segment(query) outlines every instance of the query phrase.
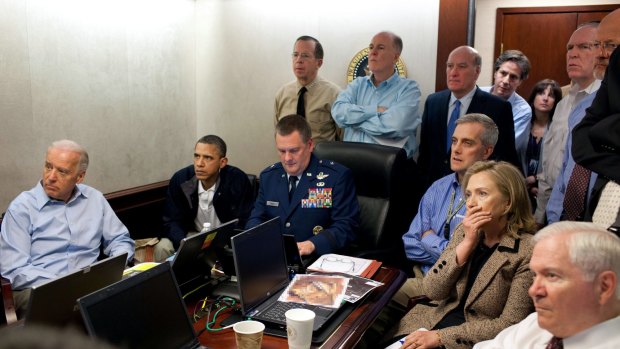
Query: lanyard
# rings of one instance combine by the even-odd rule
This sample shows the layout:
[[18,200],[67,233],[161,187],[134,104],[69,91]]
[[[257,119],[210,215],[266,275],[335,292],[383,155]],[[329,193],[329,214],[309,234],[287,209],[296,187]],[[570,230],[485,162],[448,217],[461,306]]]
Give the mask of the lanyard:
[[458,204],[456,208],[452,211],[455,198],[456,194],[456,189],[453,189],[449,207],[447,213],[446,219],[444,227],[444,236],[446,240],[448,240],[450,236],[450,223],[453,218],[456,214],[463,206],[466,200],[460,199]]

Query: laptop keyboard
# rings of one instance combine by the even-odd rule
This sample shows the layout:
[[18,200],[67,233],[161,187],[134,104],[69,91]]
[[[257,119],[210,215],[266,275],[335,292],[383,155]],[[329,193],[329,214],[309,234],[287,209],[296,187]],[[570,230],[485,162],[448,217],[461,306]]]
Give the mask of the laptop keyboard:
[[291,309],[296,308],[303,308],[303,306],[299,304],[291,302],[281,302],[279,301],[274,303],[274,305],[261,314],[261,317],[265,318],[269,320],[280,322],[286,321],[285,312]]

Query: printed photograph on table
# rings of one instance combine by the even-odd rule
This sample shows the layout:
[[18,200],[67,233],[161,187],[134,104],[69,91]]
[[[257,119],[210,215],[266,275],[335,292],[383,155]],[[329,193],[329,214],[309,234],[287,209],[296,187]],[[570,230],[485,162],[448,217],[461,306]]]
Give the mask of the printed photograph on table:
[[316,275],[297,274],[286,289],[282,294],[279,300],[285,302],[291,302],[336,308],[340,307],[341,303],[343,302],[349,279],[345,277],[338,276]]

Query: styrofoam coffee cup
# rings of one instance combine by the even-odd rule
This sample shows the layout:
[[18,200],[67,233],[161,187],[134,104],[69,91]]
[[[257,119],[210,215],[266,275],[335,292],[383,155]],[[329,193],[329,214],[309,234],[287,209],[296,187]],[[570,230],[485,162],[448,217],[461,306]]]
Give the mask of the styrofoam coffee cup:
[[285,313],[287,328],[288,345],[290,349],[306,349],[310,348],[312,339],[313,327],[315,316],[315,314],[312,310],[297,308],[289,310]]

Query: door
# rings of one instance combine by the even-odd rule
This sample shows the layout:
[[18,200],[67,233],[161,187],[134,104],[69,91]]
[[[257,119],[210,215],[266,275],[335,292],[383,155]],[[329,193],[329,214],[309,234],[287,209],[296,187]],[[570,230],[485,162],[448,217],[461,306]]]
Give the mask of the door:
[[607,14],[620,6],[620,5],[610,5],[555,7],[519,8],[497,8],[495,57],[505,50],[514,49],[521,50],[529,59],[532,67],[528,79],[524,81],[517,90],[518,94],[527,99],[533,86],[539,81],[546,78],[554,79],[562,85],[567,85],[570,81],[566,73],[566,45],[572,33],[580,24],[595,20],[599,21]]

